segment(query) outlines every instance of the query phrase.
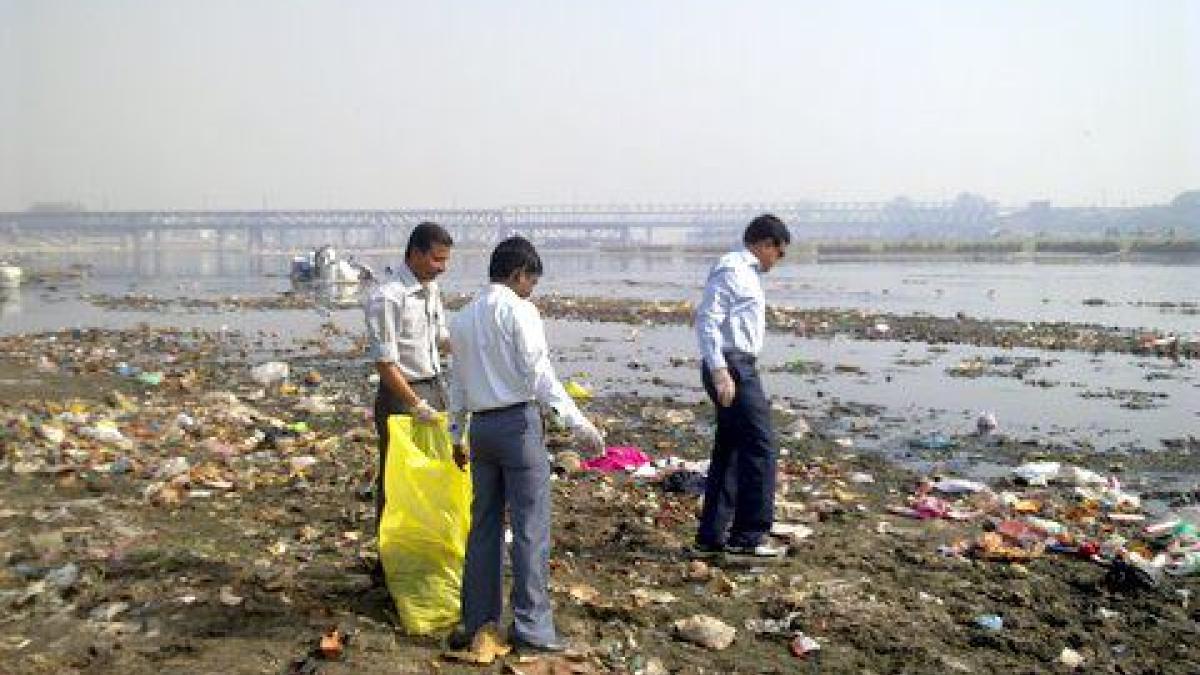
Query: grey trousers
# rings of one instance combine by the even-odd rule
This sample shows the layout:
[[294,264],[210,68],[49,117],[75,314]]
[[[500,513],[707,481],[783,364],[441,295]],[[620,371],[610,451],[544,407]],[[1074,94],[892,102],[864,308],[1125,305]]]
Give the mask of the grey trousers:
[[545,644],[557,641],[548,589],[550,540],[550,468],[539,409],[535,404],[522,404],[498,410],[473,414],[469,428],[471,470],[473,486],[472,522],[467,545],[462,594],[463,625],[468,635],[473,635],[488,622],[500,623],[503,607],[504,511],[508,508],[513,534],[512,552],[513,579],[510,597],[514,619],[513,638],[527,643]]

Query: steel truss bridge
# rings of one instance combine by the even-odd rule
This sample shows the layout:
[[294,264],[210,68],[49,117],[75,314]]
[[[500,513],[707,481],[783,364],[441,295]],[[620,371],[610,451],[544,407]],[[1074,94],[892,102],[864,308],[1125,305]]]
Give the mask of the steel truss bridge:
[[800,202],[778,203],[513,206],[496,209],[308,210],[36,211],[0,213],[0,241],[4,236],[46,235],[77,236],[98,235],[119,236],[134,247],[157,246],[174,237],[206,233],[220,245],[261,250],[268,248],[294,248],[301,233],[335,243],[375,247],[403,246],[409,230],[419,222],[430,220],[444,225],[460,243],[487,246],[517,232],[542,245],[606,244],[636,246],[668,244],[727,244],[737,240],[746,223],[761,213],[774,213],[788,224],[795,237],[821,239],[876,237],[892,238],[952,229],[959,232],[984,231],[994,225],[1001,212],[992,204],[967,207],[957,202],[906,202],[899,206],[894,202]]

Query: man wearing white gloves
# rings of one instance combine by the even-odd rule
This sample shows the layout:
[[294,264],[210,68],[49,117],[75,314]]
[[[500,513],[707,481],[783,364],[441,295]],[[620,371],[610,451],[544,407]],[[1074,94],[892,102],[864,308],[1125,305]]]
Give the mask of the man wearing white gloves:
[[696,330],[702,357],[702,381],[717,410],[716,434],[696,540],[697,551],[704,553],[724,551],[765,557],[782,555],[787,550],[771,545],[766,539],[772,527],[777,458],[776,441],[770,419],[770,409],[755,363],[765,338],[765,298],[760,278],[783,257],[791,237],[785,225],[775,216],[767,214],[755,218],[743,232],[743,249],[723,255],[710,271],[702,300],[696,310]]
[[574,432],[583,447],[601,450],[605,439],[564,390],[550,363],[543,323],[537,308],[528,300],[542,273],[542,262],[533,245],[522,237],[512,237],[500,243],[492,253],[488,270],[491,283],[454,317],[449,330],[454,355],[450,391],[456,459],[461,467],[470,461],[473,488],[472,521],[467,546],[462,593],[463,636],[469,640],[484,624],[500,622],[504,604],[503,593],[504,511],[508,509],[513,534],[512,551],[513,577],[510,599],[514,618],[512,640],[519,651],[556,652],[565,649],[555,629],[548,590],[550,541],[550,462],[545,446],[540,404],[554,409]]
[[446,410],[446,391],[440,363],[441,350],[448,346],[448,334],[440,290],[435,280],[447,270],[453,241],[446,229],[433,222],[422,222],[413,229],[408,240],[404,261],[392,278],[381,282],[371,293],[364,306],[371,356],[379,376],[379,384],[374,406],[374,420],[378,436],[379,461],[374,490],[377,530],[384,506],[384,471],[389,441],[387,419],[391,414],[411,414],[419,421],[431,422],[439,410]]

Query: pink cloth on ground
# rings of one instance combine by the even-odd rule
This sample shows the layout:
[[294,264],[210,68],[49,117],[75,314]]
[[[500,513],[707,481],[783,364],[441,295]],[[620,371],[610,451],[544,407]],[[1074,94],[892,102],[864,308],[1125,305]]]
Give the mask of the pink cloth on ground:
[[606,448],[603,456],[587,460],[581,463],[584,469],[606,472],[613,472],[625,470],[631,470],[650,462],[650,458],[637,447],[629,446],[611,446]]

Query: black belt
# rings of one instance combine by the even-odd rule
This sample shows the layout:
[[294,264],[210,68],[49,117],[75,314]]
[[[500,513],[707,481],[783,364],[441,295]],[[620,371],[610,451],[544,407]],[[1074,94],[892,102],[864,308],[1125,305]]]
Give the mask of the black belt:
[[749,353],[737,351],[727,351],[722,353],[727,361],[734,361],[746,363],[751,365],[756,364],[757,356]]
[[529,401],[525,401],[505,406],[477,411],[475,411],[471,414],[478,415],[491,414],[515,410],[531,404]]
[[407,380],[409,385],[424,384],[428,384],[440,382],[442,376],[438,375],[421,379]]

